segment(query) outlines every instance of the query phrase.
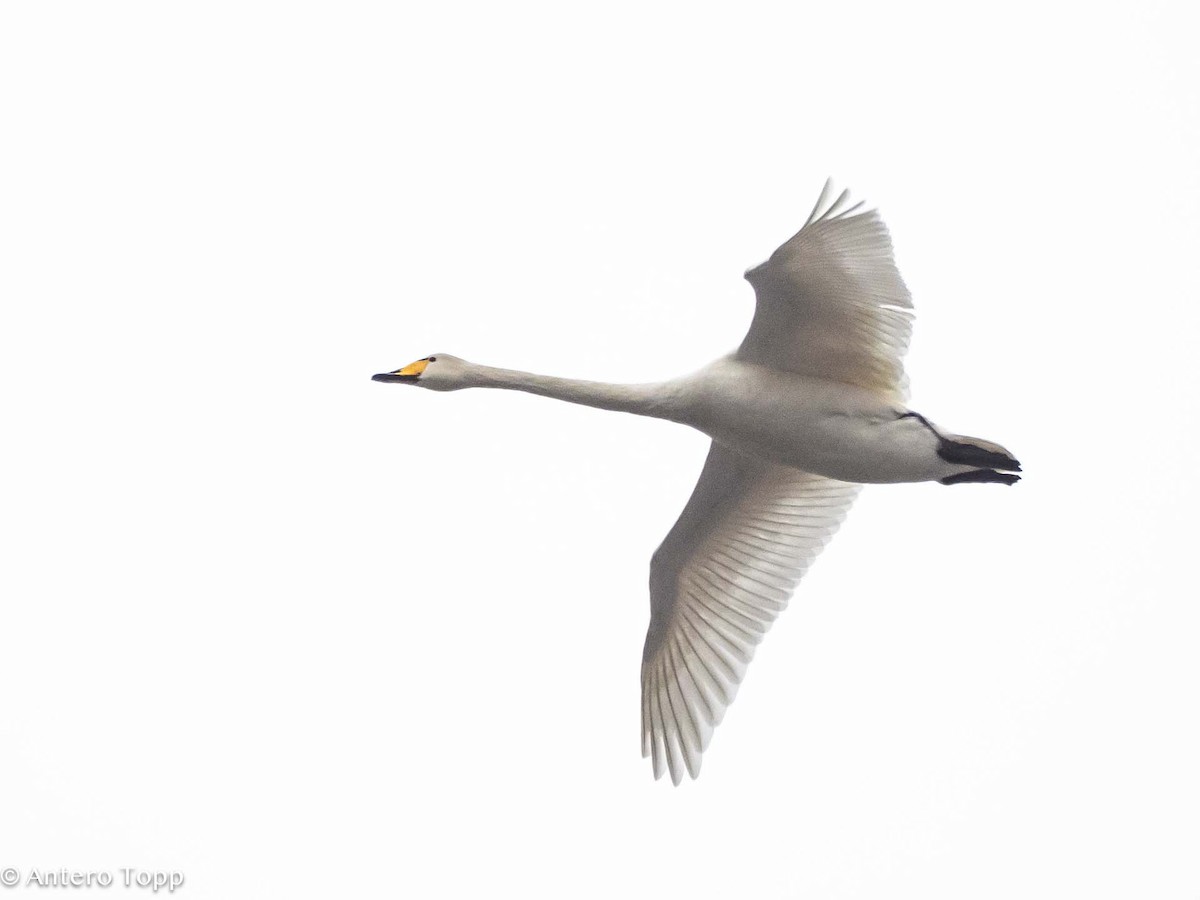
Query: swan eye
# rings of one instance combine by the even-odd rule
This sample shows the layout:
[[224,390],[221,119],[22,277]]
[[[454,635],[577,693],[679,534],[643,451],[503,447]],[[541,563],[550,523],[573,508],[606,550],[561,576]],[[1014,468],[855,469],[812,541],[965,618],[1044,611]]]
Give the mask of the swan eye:
[[436,356],[432,356],[428,358],[428,362],[433,362],[437,361],[437,357]]

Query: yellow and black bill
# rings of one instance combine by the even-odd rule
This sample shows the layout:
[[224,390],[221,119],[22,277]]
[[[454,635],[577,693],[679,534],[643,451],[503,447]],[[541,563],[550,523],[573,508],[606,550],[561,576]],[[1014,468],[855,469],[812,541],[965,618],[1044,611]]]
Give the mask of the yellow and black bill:
[[426,358],[412,363],[392,372],[376,374],[372,376],[372,381],[410,383],[417,381],[431,360]]

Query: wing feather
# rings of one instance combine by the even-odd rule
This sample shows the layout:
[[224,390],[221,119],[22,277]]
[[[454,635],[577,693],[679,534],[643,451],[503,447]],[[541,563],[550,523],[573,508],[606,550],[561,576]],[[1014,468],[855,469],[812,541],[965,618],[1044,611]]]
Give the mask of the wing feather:
[[804,375],[849,383],[879,392],[890,399],[903,400],[907,390],[902,361],[912,333],[912,298],[895,264],[890,236],[877,211],[858,212],[862,203],[843,209],[850,195],[845,190],[832,204],[825,206],[833,186],[827,181],[808,221],[798,233],[778,248],[766,262],[745,273],[756,292],[756,311],[751,327],[736,355],[739,359]]
[[644,651],[642,673],[642,755],[651,757],[656,779],[667,771],[677,785],[685,772],[696,778],[704,751],[734,697],[757,645],[786,604],[796,584],[842,520],[860,487],[754,459],[714,442],[695,490],[679,519],[651,560],[651,620]]

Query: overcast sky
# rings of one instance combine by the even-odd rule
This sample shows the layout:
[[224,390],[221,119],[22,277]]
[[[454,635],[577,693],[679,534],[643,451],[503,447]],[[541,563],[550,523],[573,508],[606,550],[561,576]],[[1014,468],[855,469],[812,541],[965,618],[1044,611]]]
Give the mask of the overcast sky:
[[[920,5],[887,3],[591,4],[240,3],[5,4],[0,14],[0,367],[5,485],[0,503],[0,868],[86,871],[181,870],[188,898],[343,897],[1162,898],[1200,897],[1199,615],[1196,597],[1198,242],[1200,238],[1200,68],[1183,4]],[[638,683],[650,556],[691,493],[708,440],[682,427],[502,392],[439,394],[370,382],[370,375],[439,351],[490,364],[602,380],[645,382],[691,371],[739,343],[754,306],[742,273],[800,227],[828,174],[882,211],[918,311],[909,363],[914,407],[955,431],[1001,441],[1026,464],[1018,487],[911,485],[868,488],[763,645],[693,784],[656,783],[640,753]]]

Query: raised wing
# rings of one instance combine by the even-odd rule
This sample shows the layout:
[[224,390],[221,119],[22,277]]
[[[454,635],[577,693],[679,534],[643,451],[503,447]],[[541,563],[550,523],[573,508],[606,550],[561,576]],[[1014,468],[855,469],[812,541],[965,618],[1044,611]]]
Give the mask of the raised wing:
[[714,443],[695,489],[682,514],[653,557],[650,571],[651,619],[644,650],[642,670],[642,712],[643,756],[652,756],[655,778],[661,777],[665,765],[677,785],[685,768],[695,779],[713,731],[732,702],[757,644],[786,604],[796,584],[840,524],[861,486],[837,481],[754,459]]
[[902,362],[910,339],[913,315],[911,296],[895,264],[889,232],[876,211],[857,212],[862,204],[850,207],[846,190],[830,205],[831,182],[827,181],[809,220],[796,235],[777,249],[766,262],[748,271],[745,276],[754,288],[757,302],[755,316],[736,357],[746,361],[804,375],[843,382],[878,391],[890,399],[903,400],[907,391]]

